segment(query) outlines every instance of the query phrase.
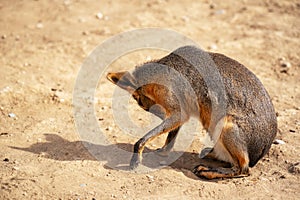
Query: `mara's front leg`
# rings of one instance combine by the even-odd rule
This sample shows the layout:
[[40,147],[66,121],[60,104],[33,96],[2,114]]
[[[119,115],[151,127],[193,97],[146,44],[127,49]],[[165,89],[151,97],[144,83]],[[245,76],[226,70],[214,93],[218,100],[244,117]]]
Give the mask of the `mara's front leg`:
[[164,145],[162,148],[159,148],[155,151],[158,155],[163,156],[165,157],[169,155],[170,152],[174,146],[176,138],[180,129],[180,125],[178,128],[176,128],[168,133],[168,135]]
[[[142,153],[146,144],[160,135],[167,132],[171,132],[181,126],[186,120],[182,121],[180,113],[175,115],[170,116],[172,117],[167,118],[159,125],[153,129],[135,143],[133,153],[130,164],[130,169],[134,170],[138,166],[142,159]],[[172,139],[175,140],[175,138]],[[170,143],[170,142],[171,141],[167,142]]]

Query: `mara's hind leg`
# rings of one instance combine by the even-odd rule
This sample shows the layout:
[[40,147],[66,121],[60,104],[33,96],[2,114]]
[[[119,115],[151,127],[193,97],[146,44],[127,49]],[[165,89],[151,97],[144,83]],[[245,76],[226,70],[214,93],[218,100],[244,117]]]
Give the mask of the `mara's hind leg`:
[[200,165],[195,167],[193,172],[199,177],[203,177],[208,179],[223,178],[228,178],[235,177],[243,175],[249,175],[249,160],[245,142],[242,139],[239,134],[239,130],[237,126],[231,122],[227,122],[223,128],[221,133],[219,139],[215,145],[215,146],[208,154],[203,157],[206,158],[210,158],[217,159],[231,163],[232,167],[228,168],[218,167],[212,167]]
[[169,132],[167,138],[163,147],[156,150],[156,153],[161,156],[168,156],[169,152],[171,151],[174,146],[176,138],[178,134],[180,127],[177,128]]

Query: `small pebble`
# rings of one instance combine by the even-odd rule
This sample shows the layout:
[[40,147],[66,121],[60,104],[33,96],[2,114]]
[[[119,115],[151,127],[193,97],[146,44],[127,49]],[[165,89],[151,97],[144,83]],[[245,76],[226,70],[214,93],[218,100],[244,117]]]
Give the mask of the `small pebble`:
[[209,46],[208,49],[211,50],[217,50],[218,48],[216,44],[213,44]]
[[283,58],[279,58],[279,63],[281,68],[280,72],[283,73],[287,73],[291,67],[291,63],[287,61],[285,57],[281,57]]
[[260,176],[260,180],[265,181],[269,181],[267,178],[261,177]]
[[227,12],[223,9],[222,9],[215,11],[215,14],[218,15],[222,15],[226,13]]
[[9,162],[9,159],[8,158],[4,158],[3,161],[5,162]]
[[8,86],[4,87],[1,91],[0,89],[0,93],[4,93],[12,91],[12,89]]
[[146,61],[151,61],[152,59],[152,57],[151,56],[147,56],[146,59]]
[[104,15],[100,12],[96,14],[96,17],[99,19],[103,19]]
[[288,62],[284,63],[281,64],[281,68],[280,72],[282,73],[286,73],[290,70],[291,66],[292,65]]
[[36,24],[36,28],[40,29],[44,28],[44,25],[40,22]]
[[154,177],[150,175],[146,175],[146,177],[147,177],[149,181],[153,182],[154,181]]
[[216,5],[212,3],[209,5],[210,9],[214,9],[216,6]]
[[106,127],[105,130],[108,131],[112,130],[112,128],[110,127]]
[[64,6],[65,5],[67,6],[71,4],[71,1],[69,0],[65,0],[64,2]]
[[284,141],[279,139],[275,139],[273,143],[276,144],[281,144],[281,145],[286,143]]
[[185,22],[189,22],[190,20],[191,19],[187,16],[182,16],[181,19]]
[[282,175],[278,178],[285,179],[287,177],[284,175]]
[[87,185],[83,183],[79,185],[81,186],[79,187],[86,187]]
[[16,118],[16,115],[14,113],[10,113],[9,112],[8,117],[12,118]]
[[46,153],[44,152],[42,152],[38,154],[38,157],[46,157]]
[[89,32],[88,31],[84,31],[83,30],[82,35],[89,35]]
[[2,39],[6,39],[6,35],[2,35],[1,38]]
[[106,108],[106,106],[102,106],[101,109],[101,110],[105,110]]
[[281,67],[286,68],[290,68],[291,66],[291,64],[290,63],[286,61],[282,61],[281,63]]

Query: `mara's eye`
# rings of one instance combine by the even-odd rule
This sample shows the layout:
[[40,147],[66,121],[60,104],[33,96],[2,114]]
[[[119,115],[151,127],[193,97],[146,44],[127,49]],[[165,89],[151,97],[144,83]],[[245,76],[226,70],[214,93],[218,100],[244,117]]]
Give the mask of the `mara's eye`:
[[142,101],[139,95],[133,95],[133,97],[137,102],[141,107],[142,105]]
[[139,101],[137,101],[140,106],[143,107],[143,104],[140,97],[138,100]]
[[133,95],[132,97],[138,102],[140,99],[139,95]]

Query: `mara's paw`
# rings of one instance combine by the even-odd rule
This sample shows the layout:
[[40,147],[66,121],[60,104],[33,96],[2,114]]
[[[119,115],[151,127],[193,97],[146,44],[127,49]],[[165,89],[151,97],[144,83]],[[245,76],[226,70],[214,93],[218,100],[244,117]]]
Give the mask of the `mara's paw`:
[[207,167],[202,165],[200,165],[196,166],[193,170],[193,173],[197,176],[203,178],[207,178],[204,176],[204,172],[206,172],[210,170],[211,169]]
[[194,168],[193,173],[197,176],[201,178],[210,179],[231,178],[234,177],[237,175],[234,169],[230,168],[211,168],[200,165],[199,165]]

